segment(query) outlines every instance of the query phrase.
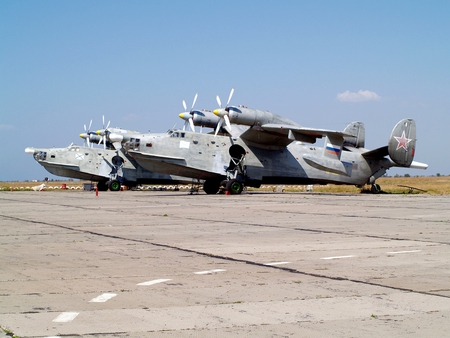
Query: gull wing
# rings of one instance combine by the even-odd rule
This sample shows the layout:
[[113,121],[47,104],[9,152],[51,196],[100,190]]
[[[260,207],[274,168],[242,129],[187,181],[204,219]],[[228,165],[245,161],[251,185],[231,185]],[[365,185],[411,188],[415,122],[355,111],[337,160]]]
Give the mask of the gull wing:
[[285,147],[293,141],[297,141],[311,143],[315,143],[318,138],[328,137],[334,139],[340,139],[344,140],[344,137],[355,137],[353,135],[339,131],[301,127],[292,125],[274,124],[266,124],[259,127],[254,126],[240,135],[242,139],[257,146],[268,146],[268,145]]

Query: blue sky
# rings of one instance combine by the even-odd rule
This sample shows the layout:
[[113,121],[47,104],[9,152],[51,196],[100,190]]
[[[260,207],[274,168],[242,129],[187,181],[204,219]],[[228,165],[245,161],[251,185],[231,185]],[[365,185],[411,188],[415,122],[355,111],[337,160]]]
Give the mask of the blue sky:
[[[216,109],[216,94],[225,102],[232,87],[236,89],[231,104],[267,110],[285,116],[305,126],[340,130],[353,121],[363,121],[366,127],[366,148],[375,148],[386,145],[393,127],[401,118],[414,118],[417,124],[417,144],[415,160],[429,164],[428,170],[391,169],[388,174],[435,175],[450,175],[450,161],[445,139],[450,127],[450,1],[197,1],[22,1],[2,0],[0,4],[0,147],[3,159],[0,163],[0,181],[54,178],[23,150],[27,147],[66,147],[71,143],[84,144],[79,135],[92,118],[94,130],[102,127],[102,114],[112,126],[142,131],[163,132],[175,125],[181,127],[183,122],[177,115],[183,111],[182,99],[190,106],[195,93],[200,93],[195,108]],[[443,148],[438,147],[439,142],[444,142]]]

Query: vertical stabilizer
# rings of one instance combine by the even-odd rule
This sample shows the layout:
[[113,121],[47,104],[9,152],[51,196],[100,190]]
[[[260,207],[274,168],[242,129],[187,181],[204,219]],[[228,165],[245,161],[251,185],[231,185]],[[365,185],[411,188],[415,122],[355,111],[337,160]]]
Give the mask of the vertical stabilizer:
[[398,165],[404,167],[409,167],[413,160],[415,152],[416,140],[416,125],[414,119],[404,119],[397,123],[392,132],[389,140],[388,147],[388,152],[391,159]]
[[363,123],[361,122],[352,122],[345,128],[343,132],[346,134],[352,135],[354,137],[344,137],[344,146],[351,146],[357,148],[364,148],[365,146],[365,127]]

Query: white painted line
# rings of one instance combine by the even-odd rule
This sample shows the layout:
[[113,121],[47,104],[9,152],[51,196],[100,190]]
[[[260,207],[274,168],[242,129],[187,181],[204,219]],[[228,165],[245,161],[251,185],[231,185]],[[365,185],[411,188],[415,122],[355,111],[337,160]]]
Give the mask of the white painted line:
[[138,285],[147,286],[156,284],[161,283],[172,280],[173,279],[159,279],[155,280],[144,282],[137,284]]
[[330,257],[320,258],[323,260],[330,260],[335,259],[348,258],[357,257],[354,255],[350,255],[346,256],[340,256]]
[[387,252],[387,254],[394,254],[409,253],[419,252],[422,250],[411,250],[409,251],[403,251],[391,252]]
[[210,274],[218,272],[223,272],[227,270],[221,269],[216,269],[214,270],[202,271],[198,272],[194,272],[194,274],[202,275],[205,274]]
[[280,265],[289,264],[292,262],[274,262],[270,263],[263,264],[269,266]]
[[76,312],[63,312],[57,317],[52,321],[55,322],[70,322],[75,319],[78,315],[80,313]]
[[105,302],[110,299],[118,295],[114,293],[105,293],[97,297],[90,300],[89,302]]

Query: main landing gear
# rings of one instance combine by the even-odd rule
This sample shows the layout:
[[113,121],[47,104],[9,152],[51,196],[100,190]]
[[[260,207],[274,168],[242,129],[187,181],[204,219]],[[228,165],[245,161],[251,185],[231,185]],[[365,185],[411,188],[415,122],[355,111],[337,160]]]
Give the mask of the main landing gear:
[[245,165],[243,168],[242,164],[246,153],[244,148],[238,145],[234,145],[230,147],[229,151],[231,159],[229,166],[226,170],[227,177],[225,180],[215,179],[208,179],[204,182],[203,189],[207,194],[215,194],[219,192],[221,188],[225,190],[226,193],[232,195],[241,194],[245,187],[246,176],[245,173]]
[[122,173],[122,168],[124,163],[124,159],[118,155],[117,151],[115,156],[113,156],[111,160],[112,164],[105,159],[104,159],[108,164],[111,167],[110,178],[108,181],[101,181],[97,183],[97,187],[98,191],[107,191],[108,189],[111,191],[120,191],[122,187],[123,180]]
[[120,191],[122,187],[122,186],[121,182],[117,179],[112,179],[114,180],[105,181],[101,181],[97,183],[97,187],[98,191],[107,191],[108,189],[111,191]]

